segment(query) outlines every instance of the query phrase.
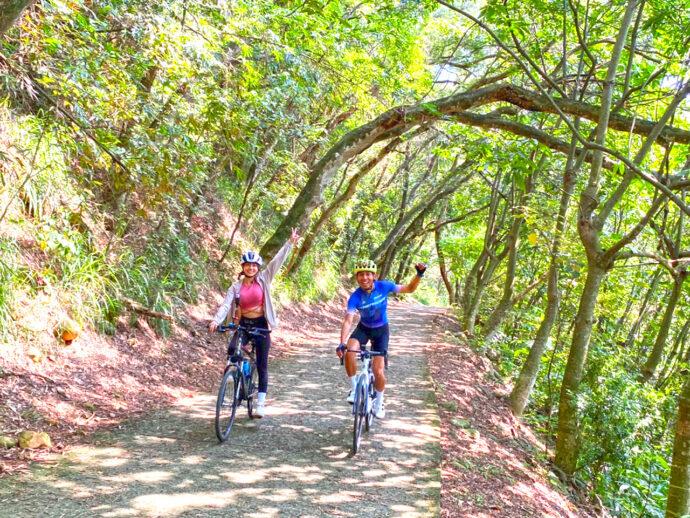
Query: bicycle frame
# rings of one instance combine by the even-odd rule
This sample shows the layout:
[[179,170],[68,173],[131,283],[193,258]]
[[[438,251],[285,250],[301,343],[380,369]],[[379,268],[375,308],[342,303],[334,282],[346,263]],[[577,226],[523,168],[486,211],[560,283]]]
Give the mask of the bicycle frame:
[[[374,382],[374,375],[371,366],[371,356],[367,355],[361,356],[362,365],[360,370],[356,376],[356,385],[358,388],[361,383],[364,387],[366,396],[365,403],[365,407],[368,415],[370,412],[369,397],[370,387]],[[353,405],[353,416],[355,412],[356,405]],[[356,390],[356,399],[359,395],[359,390]]]
[[356,385],[354,402],[352,408],[352,414],[354,418],[353,439],[352,453],[358,453],[361,438],[362,429],[364,426],[365,431],[369,431],[373,418],[374,381],[375,377],[371,365],[372,358],[375,356],[383,356],[387,368],[387,354],[375,351],[369,351],[363,347],[359,350],[351,349],[347,349],[347,353],[357,353],[362,364],[361,369],[356,375]]
[[[227,372],[228,368],[234,364],[240,367],[243,360],[248,358],[255,367],[255,359],[253,355],[254,349],[254,342],[252,336],[260,335],[264,333],[270,333],[270,329],[247,327],[231,323],[226,326],[218,326],[218,332],[225,332],[229,330],[235,330],[235,332],[228,341],[227,358],[226,364],[224,372]],[[247,344],[252,344],[251,352],[247,352],[244,347]],[[234,349],[231,349],[231,344],[236,335],[237,339]],[[246,340],[248,334],[250,338]]]
[[[228,340],[227,358],[216,404],[216,433],[220,441],[224,442],[229,436],[235,418],[236,410],[245,399],[249,416],[253,418],[253,400],[257,387],[253,381],[253,377],[256,371],[256,363],[254,353],[254,342],[252,337],[269,331],[268,329],[252,328],[234,324],[230,324],[226,326],[218,326],[218,332],[224,332],[230,330],[236,331]],[[249,361],[249,371],[245,372],[243,365]],[[246,350],[246,344],[252,344],[251,352]],[[225,413],[229,411],[228,422],[224,422]],[[231,386],[233,388],[231,394],[226,390]]]

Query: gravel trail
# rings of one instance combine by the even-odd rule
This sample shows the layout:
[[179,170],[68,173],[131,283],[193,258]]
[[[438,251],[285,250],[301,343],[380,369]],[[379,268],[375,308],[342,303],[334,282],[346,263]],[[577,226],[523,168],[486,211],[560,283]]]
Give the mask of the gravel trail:
[[439,310],[396,304],[389,308],[392,333],[386,397],[387,417],[375,422],[356,456],[351,456],[352,418],[345,399],[348,383],[334,353],[339,330],[328,333],[313,332],[311,344],[303,344],[296,356],[272,361],[267,416],[260,420],[248,420],[246,407],[240,410],[229,442],[219,445],[213,431],[215,395],[202,394],[179,402],[174,408],[126,423],[118,430],[102,435],[90,444],[71,450],[66,459],[51,465],[35,466],[29,474],[0,481],[0,517],[228,517],[318,517],[322,516],[397,517],[438,516],[440,484],[440,435],[437,411],[423,351],[434,332],[429,321]]

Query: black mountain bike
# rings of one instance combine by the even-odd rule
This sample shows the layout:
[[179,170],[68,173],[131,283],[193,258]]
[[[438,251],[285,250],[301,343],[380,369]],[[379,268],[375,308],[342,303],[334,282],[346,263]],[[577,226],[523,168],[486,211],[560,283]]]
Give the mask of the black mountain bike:
[[370,351],[362,347],[361,350],[351,349],[347,349],[347,352],[353,353],[357,353],[362,364],[361,369],[357,375],[354,403],[352,407],[353,421],[353,436],[352,451],[354,455],[360,449],[362,430],[369,431],[373,420],[373,403],[375,395],[374,382],[374,376],[371,365],[371,359],[375,356],[384,356],[385,368],[388,368],[388,358],[385,353],[374,351]]
[[254,414],[254,399],[257,393],[258,383],[258,372],[256,366],[253,337],[271,332],[267,329],[247,327],[230,323],[226,326],[218,326],[218,332],[235,331],[228,342],[227,360],[216,403],[215,426],[216,435],[221,443],[229,438],[238,407],[246,400],[248,413],[251,419]]

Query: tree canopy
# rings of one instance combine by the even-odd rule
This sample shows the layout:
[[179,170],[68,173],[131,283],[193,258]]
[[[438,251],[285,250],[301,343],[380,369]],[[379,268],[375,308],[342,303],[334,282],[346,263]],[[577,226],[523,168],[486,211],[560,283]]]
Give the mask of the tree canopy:
[[444,1],[220,1],[213,4],[173,0],[158,3],[107,1],[0,2],[0,142],[0,320],[5,337],[30,335],[18,315],[28,300],[46,297],[51,319],[66,314],[108,333],[131,301],[165,314],[196,297],[202,285],[231,279],[241,246],[253,246],[272,257],[296,226],[305,234],[282,282],[285,296],[305,300],[330,297],[357,257],[374,258],[382,274],[402,282],[417,259],[430,262],[432,280],[418,295],[424,303],[453,306],[472,345],[490,356],[512,388],[512,411],[538,428],[553,451],[555,470],[564,481],[578,481],[618,516],[681,516],[689,513],[690,295],[685,281],[690,248],[686,226],[690,180],[690,21],[688,0],[635,0],[608,2],[487,1],[481,5]]

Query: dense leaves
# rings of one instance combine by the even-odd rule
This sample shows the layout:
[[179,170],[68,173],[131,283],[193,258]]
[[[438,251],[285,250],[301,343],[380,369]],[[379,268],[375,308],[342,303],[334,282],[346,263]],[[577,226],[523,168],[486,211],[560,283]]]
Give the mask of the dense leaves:
[[[110,333],[131,298],[155,311],[172,313],[218,276],[226,284],[236,272],[235,252],[242,246],[272,246],[292,226],[300,226],[310,241],[275,288],[280,300],[331,297],[356,257],[374,257],[384,274],[402,283],[413,274],[409,265],[420,259],[433,264],[418,297],[426,303],[454,305],[471,341],[494,360],[507,381],[515,381],[514,408],[541,431],[553,450],[560,475],[597,494],[616,516],[657,516],[682,514],[690,504],[668,489],[678,399],[690,368],[687,216],[688,160],[688,53],[690,48],[687,0],[615,2],[488,1],[481,6],[411,1],[194,2],[65,2],[55,0],[36,3],[0,38],[0,225],[0,321],[4,334],[32,339],[43,332],[19,316],[40,301],[52,322],[67,314]],[[677,128],[656,137],[656,124]],[[478,92],[487,97],[456,104]],[[165,334],[167,321],[154,321]]]

